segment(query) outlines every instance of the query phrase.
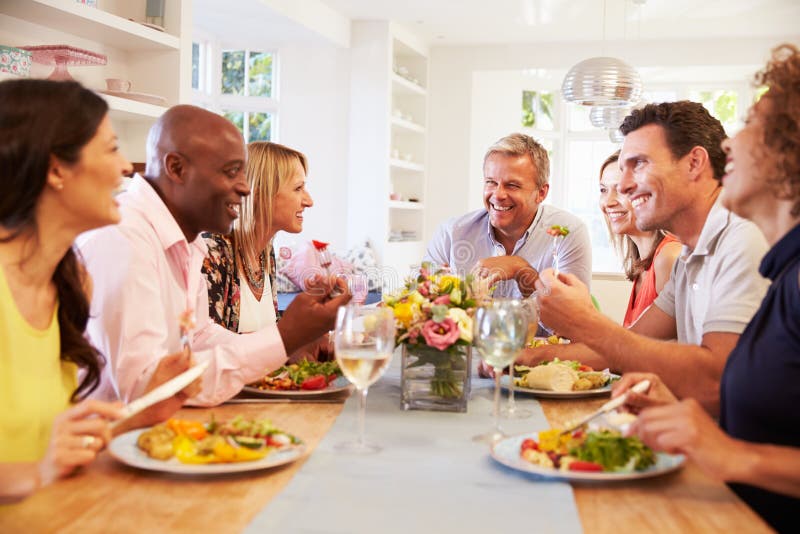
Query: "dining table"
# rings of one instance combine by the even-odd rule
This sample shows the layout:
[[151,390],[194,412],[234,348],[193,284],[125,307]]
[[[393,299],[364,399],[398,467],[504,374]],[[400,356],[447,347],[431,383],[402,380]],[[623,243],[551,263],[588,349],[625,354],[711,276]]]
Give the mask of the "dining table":
[[[175,417],[202,421],[231,419],[236,416],[271,420],[273,424],[303,439],[307,453],[297,461],[269,469],[217,475],[189,476],[137,469],[121,463],[105,451],[88,468],[43,488],[19,503],[0,507],[0,532],[118,533],[149,532],[411,532],[483,532],[487,525],[518,525],[519,531],[608,533],[631,532],[771,532],[770,528],[722,482],[708,476],[689,459],[680,470],[653,478],[605,483],[553,483],[513,472],[490,459],[489,450],[435,434],[448,431],[442,421],[457,421],[462,428],[476,425],[463,414],[437,414],[432,418],[430,451],[441,445],[436,458],[420,458],[425,448],[414,448],[413,436],[384,438],[384,450],[367,459],[347,458],[349,468],[338,472],[330,464],[338,460],[325,445],[345,417],[355,418],[356,398],[343,391],[334,396],[241,399],[212,408],[182,408]],[[538,399],[517,394],[517,402],[540,409],[551,427],[561,427],[600,407],[608,398]],[[372,391],[367,407],[367,433],[384,423],[390,427],[428,417],[424,412],[402,411],[392,384]],[[453,483],[441,482],[426,494],[423,467],[464,461],[464,456],[481,467],[474,486],[455,476]],[[490,381],[474,378],[470,411],[488,411],[492,390]],[[362,494],[358,494],[348,473],[362,463],[371,461]],[[430,491],[439,491],[447,487],[440,503],[455,501],[454,507],[430,503]],[[562,511],[539,524],[546,511],[535,507],[537,501]],[[365,503],[365,492],[389,494],[380,504]],[[329,484],[303,498],[309,486],[325,478]],[[459,520],[428,517],[441,508],[443,514],[460,514]],[[402,440],[409,439],[402,462],[389,454],[405,447]],[[398,479],[397,486],[379,476],[386,470]],[[490,413],[477,415],[481,426],[491,421]],[[412,488],[397,499],[404,483]],[[361,508],[369,505],[384,508],[367,512]],[[349,434],[349,421],[338,435]],[[525,421],[515,423],[515,428],[525,428]],[[520,506],[528,494],[530,506]],[[457,465],[445,472],[461,472]],[[412,485],[419,478],[419,493]],[[548,494],[556,501],[543,501]],[[474,434],[487,429],[475,427]]]

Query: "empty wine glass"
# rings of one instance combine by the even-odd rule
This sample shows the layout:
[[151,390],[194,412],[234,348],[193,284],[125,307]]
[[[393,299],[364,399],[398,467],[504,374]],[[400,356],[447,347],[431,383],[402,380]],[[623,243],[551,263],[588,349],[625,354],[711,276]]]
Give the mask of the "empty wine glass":
[[370,308],[353,304],[338,308],[334,338],[335,356],[344,376],[356,387],[359,399],[358,414],[358,439],[334,445],[337,451],[359,454],[377,453],[382,447],[365,441],[365,413],[368,388],[383,375],[391,359],[395,343],[395,327],[393,314],[390,309],[383,307]]
[[354,273],[348,277],[348,284],[352,297],[353,304],[363,305],[366,299],[368,292],[368,280],[365,273]]
[[[534,413],[530,409],[518,406],[515,401],[515,382],[514,363],[512,362],[509,371],[509,395],[507,404],[501,411],[501,416],[507,419],[521,419],[530,417]],[[526,333],[525,346],[531,346],[536,336],[539,326],[537,305],[533,297],[521,301],[523,310],[526,316]]]
[[523,347],[526,341],[528,326],[528,315],[521,301],[512,299],[495,299],[482,305],[476,311],[474,323],[474,344],[483,360],[493,368],[495,377],[494,408],[494,429],[487,433],[476,436],[472,440],[488,443],[494,443],[505,436],[500,427],[499,421],[500,389],[501,376],[504,368],[513,363],[517,354]]

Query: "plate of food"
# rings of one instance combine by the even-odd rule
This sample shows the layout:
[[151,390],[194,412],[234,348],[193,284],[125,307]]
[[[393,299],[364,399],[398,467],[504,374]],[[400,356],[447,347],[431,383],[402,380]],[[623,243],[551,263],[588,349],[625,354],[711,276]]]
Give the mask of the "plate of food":
[[297,438],[277,428],[267,420],[251,420],[239,416],[228,422],[211,420],[207,423],[176,419],[145,429],[138,429],[118,436],[109,444],[109,452],[117,460],[128,465],[142,469],[180,474],[199,475],[242,472],[269,468],[292,462],[303,456],[306,450],[305,445]]
[[[590,367],[574,360],[562,360],[556,359],[542,363],[534,367],[514,365],[514,392],[525,393],[544,398],[577,398],[609,395],[611,391],[611,384],[621,377],[606,370],[596,371]],[[501,379],[501,387],[508,389],[511,385],[511,376],[504,375]]]
[[491,449],[491,456],[499,463],[513,469],[550,478],[572,481],[592,481],[613,482],[647,478],[663,475],[680,469],[685,464],[685,456],[657,453],[645,445],[635,436],[625,437],[613,430],[603,429],[587,431],[580,429],[562,436],[557,428],[540,432],[508,437],[494,444]]
[[322,362],[302,361],[298,363],[280,367],[257,382],[249,384],[243,388],[242,392],[261,397],[304,397],[326,395],[344,391],[350,388],[350,382],[344,378],[337,362]]

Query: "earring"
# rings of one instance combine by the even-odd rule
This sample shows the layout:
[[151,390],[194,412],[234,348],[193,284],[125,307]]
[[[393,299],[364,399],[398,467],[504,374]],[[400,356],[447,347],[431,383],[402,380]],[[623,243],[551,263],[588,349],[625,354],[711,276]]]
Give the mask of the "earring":
[[63,190],[64,185],[62,181],[61,183],[58,183],[54,184],[55,189],[59,191]]

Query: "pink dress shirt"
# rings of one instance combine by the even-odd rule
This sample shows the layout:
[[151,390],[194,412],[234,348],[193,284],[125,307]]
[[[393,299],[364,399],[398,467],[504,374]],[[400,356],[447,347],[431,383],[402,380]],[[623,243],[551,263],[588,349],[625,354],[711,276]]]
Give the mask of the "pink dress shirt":
[[107,359],[102,383],[93,396],[101,399],[129,401],[142,395],[161,357],[180,350],[179,316],[188,308],[194,309],[196,324],[192,337],[193,356],[197,362],[208,360],[210,364],[203,377],[202,392],[189,403],[204,406],[216,405],[236,395],[246,383],[255,381],[284,363],[287,356],[277,326],[272,324],[257,332],[240,335],[227,330],[209,319],[207,287],[200,268],[208,248],[200,235],[191,243],[187,242],[179,226],[157,193],[147,181],[136,174],[125,192],[117,197],[122,215],[121,223],[84,234],[78,238],[78,245],[93,280],[93,298],[87,332],[90,340]]

